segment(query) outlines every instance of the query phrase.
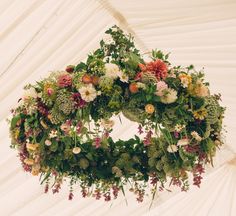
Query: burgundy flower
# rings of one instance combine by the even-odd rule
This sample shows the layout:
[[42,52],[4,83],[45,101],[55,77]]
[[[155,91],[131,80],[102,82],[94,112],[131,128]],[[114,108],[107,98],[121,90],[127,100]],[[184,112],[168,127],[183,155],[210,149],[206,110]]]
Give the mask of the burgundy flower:
[[59,75],[57,82],[58,86],[60,87],[64,87],[71,86],[72,82],[72,79],[70,75],[68,74],[61,74],[63,75]]
[[70,73],[74,72],[75,66],[73,65],[69,65],[66,67],[66,71],[69,73]]
[[81,108],[82,108],[87,104],[81,97],[80,93],[74,93],[72,96],[73,99],[75,103],[75,108],[78,108],[76,109]]
[[152,144],[151,143],[151,138],[153,133],[150,129],[150,131],[148,131],[145,137],[143,142],[145,146]]
[[140,124],[138,127],[138,133],[141,134],[143,133],[142,126]]
[[71,192],[70,191],[68,198],[68,200],[72,200],[74,196],[75,195]]

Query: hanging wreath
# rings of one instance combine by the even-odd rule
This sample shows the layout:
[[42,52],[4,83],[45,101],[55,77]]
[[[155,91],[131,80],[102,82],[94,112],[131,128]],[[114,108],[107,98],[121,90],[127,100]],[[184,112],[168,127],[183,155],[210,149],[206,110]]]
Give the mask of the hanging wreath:
[[[224,108],[219,105],[220,95],[211,95],[202,71],[196,71],[192,65],[188,67],[172,66],[168,60],[168,54],[164,55],[161,51],[152,51],[149,63],[145,62],[139,50],[135,48],[133,38],[129,35],[124,34],[120,28],[115,26],[106,31],[111,39],[100,42],[100,48],[88,56],[87,61],[74,66],[69,64],[64,71],[52,72],[49,77],[39,81],[34,85],[29,84],[25,88],[25,94],[19,101],[18,107],[12,111],[13,116],[10,121],[11,147],[17,149],[24,170],[34,175],[40,175],[41,182],[46,184],[45,192],[52,188],[53,193],[58,192],[64,179],[70,180],[70,188],[69,199],[73,199],[73,186],[80,185],[83,197],[92,196],[99,200],[102,196],[108,201],[117,197],[119,191],[124,191],[123,187],[129,182],[130,190],[134,192],[139,202],[143,201],[147,185],[152,185],[151,193],[155,196],[156,191],[165,189],[166,182],[180,187],[183,192],[189,189],[189,174],[193,174],[193,184],[199,187],[204,171],[204,166],[211,162],[217,148],[223,143],[221,133]],[[130,120],[137,123],[137,135],[128,140],[122,140],[114,141],[110,135],[114,122],[111,117],[123,115]]]

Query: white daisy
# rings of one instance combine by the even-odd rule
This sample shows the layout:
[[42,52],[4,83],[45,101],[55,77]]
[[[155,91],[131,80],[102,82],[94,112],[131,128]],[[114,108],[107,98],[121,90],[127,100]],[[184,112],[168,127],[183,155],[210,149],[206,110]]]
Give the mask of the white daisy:
[[80,93],[82,99],[87,102],[93,101],[97,96],[97,94],[96,90],[93,86],[92,84],[87,84],[89,85],[84,86],[79,89],[79,93]]
[[117,75],[119,76],[121,82],[129,83],[128,82],[129,78],[125,73],[121,72]]

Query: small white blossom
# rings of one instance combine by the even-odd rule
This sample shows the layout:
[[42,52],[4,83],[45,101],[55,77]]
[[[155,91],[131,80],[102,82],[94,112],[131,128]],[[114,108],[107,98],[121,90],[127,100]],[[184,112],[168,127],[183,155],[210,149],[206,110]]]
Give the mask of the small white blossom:
[[57,137],[57,131],[55,130],[51,130],[49,134],[49,138],[53,138]]

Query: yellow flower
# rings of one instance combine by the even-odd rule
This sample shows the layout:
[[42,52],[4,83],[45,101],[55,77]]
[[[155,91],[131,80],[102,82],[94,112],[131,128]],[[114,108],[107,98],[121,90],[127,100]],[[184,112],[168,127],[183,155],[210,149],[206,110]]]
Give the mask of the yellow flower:
[[35,151],[39,146],[39,144],[35,144],[27,143],[26,146],[27,150]]
[[201,97],[205,97],[209,96],[209,91],[208,87],[204,84],[203,84],[201,80],[197,80],[195,84],[190,84],[188,88],[189,93],[194,96]]
[[72,151],[74,154],[79,154],[81,152],[81,148],[79,147],[74,147]]
[[48,125],[42,120],[40,120],[40,123],[44,129],[48,129]]
[[29,165],[33,165],[34,164],[34,160],[29,158],[26,158],[24,161],[25,164]]
[[193,115],[195,119],[203,120],[207,115],[207,111],[204,107],[203,109],[199,109],[199,110],[193,112]]
[[33,166],[31,172],[32,175],[37,176],[39,174],[40,170],[40,166],[41,165],[37,164]]
[[192,77],[189,75],[184,73],[180,73],[182,74],[178,74],[180,75],[178,76],[181,81],[182,84],[184,88],[187,88],[192,82]]
[[14,137],[16,141],[17,140],[19,136],[20,132],[19,128],[18,130],[17,128],[14,133]]
[[152,104],[148,104],[145,106],[145,110],[148,114],[152,114],[155,110],[154,106]]

